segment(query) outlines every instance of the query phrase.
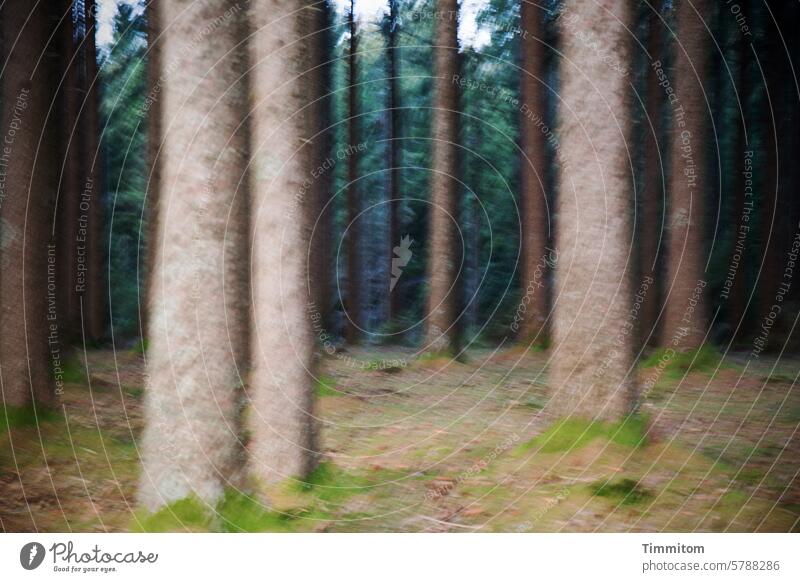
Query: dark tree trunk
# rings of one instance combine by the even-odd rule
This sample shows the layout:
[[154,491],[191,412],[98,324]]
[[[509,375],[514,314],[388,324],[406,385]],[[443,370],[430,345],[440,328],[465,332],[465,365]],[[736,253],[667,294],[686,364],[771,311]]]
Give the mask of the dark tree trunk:
[[[48,17],[46,3],[32,4],[26,0],[8,0],[3,4],[1,13],[4,69],[2,78],[4,147],[1,160],[5,175],[0,192],[0,227],[3,231],[0,252],[0,374],[3,401],[9,405],[23,405],[32,401],[46,406],[55,402],[55,395],[48,368],[58,363],[59,353],[50,351],[57,345],[48,345],[51,333],[48,307],[58,304],[56,252],[49,235],[57,185],[57,160],[51,158],[51,144],[61,140],[50,131],[53,125],[46,122],[54,94],[49,56],[44,59],[53,24]],[[56,329],[55,340],[60,340]]]
[[708,323],[707,302],[708,291],[705,264],[707,259],[704,228],[708,187],[712,186],[705,162],[705,152],[710,143],[709,126],[710,118],[703,88],[708,78],[710,41],[702,16],[712,14],[709,0],[678,0],[676,10],[677,39],[674,44],[675,56],[673,84],[678,100],[672,107],[672,117],[669,190],[667,279],[665,290],[665,311],[661,343],[676,349],[690,349],[699,347],[704,341]]
[[522,341],[540,344],[547,344],[546,323],[549,307],[551,256],[547,249],[549,237],[548,203],[545,188],[545,174],[547,165],[546,138],[539,125],[545,117],[545,95],[547,88],[545,77],[544,9],[532,1],[523,0],[521,7],[521,21],[523,33],[521,44],[521,103],[520,138],[522,153],[520,169],[522,224],[521,240],[522,259],[520,280],[522,301],[525,308],[524,315],[519,324],[518,336]]
[[642,195],[640,238],[640,274],[643,282],[651,280],[643,299],[640,311],[640,322],[639,333],[643,344],[656,344],[658,340],[656,329],[660,306],[658,289],[659,273],[658,263],[662,229],[662,210],[665,193],[666,171],[664,164],[666,158],[660,144],[664,97],[663,89],[652,64],[658,62],[663,63],[663,24],[657,11],[648,15],[649,26],[648,49],[650,60],[647,65],[646,98],[646,114],[644,128],[645,153],[644,166],[644,177],[645,183]]
[[390,234],[388,250],[389,254],[389,278],[390,291],[388,321],[393,322],[401,311],[401,293],[397,286],[399,280],[395,282],[395,288],[391,287],[391,266],[393,259],[397,258],[393,248],[401,244],[402,230],[401,216],[402,212],[401,173],[400,106],[399,68],[398,63],[399,58],[397,40],[399,22],[398,18],[398,0],[389,0],[389,20],[387,30],[387,63],[389,82],[387,107],[390,119],[387,139],[389,146],[389,186]]
[[463,265],[462,255],[459,251],[458,225],[460,184],[458,180],[459,168],[458,141],[459,137],[458,88],[455,79],[459,73],[457,0],[440,0],[437,4],[435,31],[435,94],[434,99],[431,186],[431,201],[429,213],[429,255],[428,270],[429,292],[427,310],[426,351],[456,355],[460,346],[458,323],[459,295],[457,287],[458,274]]
[[87,220],[86,261],[86,291],[83,302],[84,332],[86,340],[96,342],[105,338],[108,320],[107,315],[107,289],[105,283],[106,264],[105,259],[106,233],[104,216],[103,185],[101,177],[101,161],[99,107],[99,83],[96,47],[96,7],[95,0],[85,0],[86,18],[86,36],[84,40],[84,48],[86,68],[86,91],[84,107],[84,117],[86,142],[82,157],[85,165],[85,184],[81,197],[81,202],[89,202],[89,209],[85,212],[81,209],[81,215],[86,214]]
[[347,295],[345,303],[345,314],[347,318],[346,338],[349,343],[357,343],[361,337],[363,320],[362,316],[363,310],[361,303],[362,269],[362,256],[360,246],[360,232],[359,223],[364,221],[358,217],[360,210],[358,179],[358,146],[360,142],[358,117],[357,62],[358,41],[354,8],[354,0],[351,0],[349,19],[350,40],[349,46],[348,115],[348,138],[350,149],[348,159],[347,222]]

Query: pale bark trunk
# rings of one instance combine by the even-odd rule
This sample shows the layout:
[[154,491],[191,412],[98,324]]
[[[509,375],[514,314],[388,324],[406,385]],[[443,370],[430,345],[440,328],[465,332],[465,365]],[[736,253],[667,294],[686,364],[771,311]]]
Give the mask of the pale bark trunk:
[[308,44],[312,39],[313,9],[298,0],[257,0],[251,3],[252,129],[252,160],[251,178],[253,230],[253,371],[250,392],[253,408],[249,417],[252,422],[251,470],[259,483],[269,485],[291,478],[305,478],[316,462],[313,399],[314,373],[313,338],[307,304],[312,297],[307,284],[311,196],[304,185],[311,177],[311,157],[315,148],[305,140],[313,136],[308,108],[314,75],[307,74],[309,66]]
[[[632,337],[625,327],[632,301],[629,258],[632,222],[632,172],[627,143],[630,131],[629,90],[630,32],[633,22],[632,6],[623,0],[602,3],[575,1],[565,3],[565,12],[561,15],[563,63],[561,95],[563,99],[559,127],[561,165],[559,187],[554,342],[550,383],[554,393],[548,408],[557,415],[609,419],[616,419],[630,412],[633,398],[632,363]],[[601,55],[611,55],[613,60],[603,59]]]
[[[241,459],[240,433],[241,375],[247,364],[248,328],[248,235],[246,177],[248,139],[243,122],[247,112],[246,53],[241,41],[245,36],[245,10],[233,0],[164,0],[157,5],[158,21],[171,24],[162,46],[163,163],[152,294],[149,299],[150,337],[145,413],[147,421],[143,437],[143,469],[139,500],[149,509],[192,495],[210,503],[218,499],[226,485],[239,486]],[[212,31],[197,38],[203,29]]]
[[549,307],[549,272],[552,265],[551,253],[547,249],[549,235],[548,204],[544,185],[547,160],[546,155],[546,137],[537,123],[545,119],[545,93],[547,89],[545,78],[544,10],[533,0],[523,0],[521,6],[521,22],[524,33],[521,40],[521,103],[520,136],[522,155],[520,171],[522,223],[521,295],[525,311],[519,326],[518,336],[525,342],[546,343],[548,331],[546,324]]
[[665,310],[661,343],[672,348],[691,349],[702,345],[707,329],[707,285],[705,267],[704,215],[709,184],[705,162],[705,153],[709,138],[709,111],[703,87],[708,75],[709,57],[711,50],[708,33],[702,19],[711,14],[710,2],[706,0],[693,1],[679,0],[677,4],[676,22],[677,36],[675,44],[674,88],[678,101],[671,106],[672,118],[668,209],[668,248],[667,277],[665,289]]
[[458,240],[459,193],[458,116],[458,86],[455,81],[459,71],[457,27],[457,15],[458,5],[456,0],[438,0],[436,9],[435,62],[435,89],[433,119],[431,189],[429,228],[429,256],[428,269],[429,295],[427,305],[427,333],[425,349],[433,353],[456,353],[459,347],[458,318],[459,296],[456,288],[458,273],[462,265]]

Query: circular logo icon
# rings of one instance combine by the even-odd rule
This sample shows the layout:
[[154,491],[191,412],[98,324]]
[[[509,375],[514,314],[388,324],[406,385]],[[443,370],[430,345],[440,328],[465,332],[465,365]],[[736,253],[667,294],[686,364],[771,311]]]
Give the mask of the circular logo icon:
[[45,557],[45,549],[43,545],[37,542],[30,542],[23,546],[20,552],[20,562],[23,568],[27,570],[33,570],[40,566]]

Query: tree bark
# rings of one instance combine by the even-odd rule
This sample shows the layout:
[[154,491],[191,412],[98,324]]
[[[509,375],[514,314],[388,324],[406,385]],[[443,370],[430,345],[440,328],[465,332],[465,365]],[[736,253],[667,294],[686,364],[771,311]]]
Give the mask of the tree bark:
[[653,63],[664,63],[663,52],[663,26],[658,9],[656,5],[649,15],[648,50],[651,60],[647,63],[646,92],[646,114],[644,128],[645,155],[644,162],[644,188],[642,194],[640,238],[640,274],[642,281],[651,281],[641,303],[639,333],[642,345],[656,345],[659,339],[656,330],[660,307],[659,294],[659,251],[662,239],[662,212],[667,174],[665,164],[666,157],[660,142],[662,127],[664,92]]
[[400,188],[401,172],[400,109],[400,97],[397,36],[399,23],[398,6],[398,0],[389,0],[389,19],[387,33],[387,72],[389,79],[387,106],[390,118],[387,139],[389,146],[389,189],[390,233],[388,249],[389,257],[388,282],[390,295],[388,305],[388,321],[392,324],[399,314],[401,309],[401,294],[398,286],[399,278],[392,289],[392,261],[397,258],[393,249],[401,243],[402,232],[401,213],[402,196]]
[[547,249],[549,234],[549,217],[547,197],[545,192],[546,150],[546,136],[537,124],[545,118],[545,93],[547,89],[545,78],[544,9],[532,0],[523,0],[521,6],[521,21],[523,33],[521,41],[521,80],[520,87],[521,99],[520,138],[522,153],[520,169],[522,224],[522,238],[521,292],[525,309],[524,316],[520,322],[518,335],[523,341],[546,345],[548,332],[546,324],[549,308],[551,254]]
[[436,9],[434,62],[435,74],[431,185],[431,200],[429,214],[429,238],[430,244],[428,268],[429,293],[427,307],[426,350],[433,353],[457,354],[460,342],[458,320],[459,296],[457,290],[458,274],[462,266],[458,243],[459,190],[458,115],[458,87],[455,81],[459,72],[457,25],[457,0],[438,0]]
[[65,0],[63,4],[69,15],[62,24],[61,33],[62,50],[65,57],[65,64],[63,84],[63,97],[65,124],[63,128],[63,142],[65,147],[59,193],[59,202],[57,218],[60,291],[59,319],[66,343],[80,339],[81,329],[79,298],[76,288],[77,258],[77,234],[79,214],[80,196],[83,185],[81,174],[81,146],[83,139],[83,126],[77,118],[83,101],[83,93],[79,81],[79,69],[82,63],[82,54],[76,43],[71,0]]
[[706,0],[692,1],[678,0],[676,10],[677,37],[675,44],[674,90],[678,100],[672,106],[671,153],[668,204],[668,224],[667,277],[665,291],[665,310],[661,343],[672,348],[691,349],[703,344],[707,329],[707,287],[705,264],[707,258],[704,232],[707,192],[709,187],[705,157],[709,141],[709,111],[703,87],[708,75],[710,47],[708,34],[703,21],[711,12],[710,2]]
[[146,254],[142,269],[144,281],[141,286],[140,313],[140,322],[141,336],[143,340],[149,338],[148,319],[145,315],[149,297],[154,293],[152,270],[155,263],[155,254],[158,226],[158,198],[161,187],[161,164],[160,159],[162,114],[161,109],[162,97],[161,93],[162,77],[161,48],[163,44],[157,6],[161,0],[151,0],[146,9],[148,43],[147,62],[148,94],[146,98],[147,124],[147,144],[148,172],[145,203],[146,211]]
[[561,14],[563,63],[561,95],[563,99],[559,125],[561,165],[559,179],[556,288],[551,386],[555,392],[548,407],[557,415],[599,419],[619,419],[631,410],[635,386],[631,376],[633,361],[633,338],[628,325],[632,301],[630,251],[632,222],[633,180],[627,143],[630,133],[629,86],[630,36],[633,23],[632,4],[623,0],[602,3],[572,1],[565,4],[565,11]]
[[4,402],[8,405],[22,405],[32,402],[44,405],[54,404],[55,394],[49,372],[50,352],[48,345],[51,329],[48,308],[58,303],[56,253],[49,231],[57,185],[57,160],[52,159],[52,143],[59,140],[50,130],[53,125],[47,123],[48,110],[55,95],[48,59],[44,58],[52,28],[44,2],[34,5],[22,0],[9,0],[2,5],[2,29],[4,68],[2,79],[4,148],[0,152],[0,165],[5,175],[0,183],[0,330],[0,385]]
[[359,246],[360,232],[358,215],[360,211],[358,180],[358,146],[360,142],[358,113],[357,64],[358,41],[354,5],[354,0],[351,0],[349,19],[350,42],[349,46],[348,115],[348,137],[350,148],[348,159],[347,214],[347,251],[348,259],[346,308],[345,312],[347,319],[346,338],[349,343],[357,343],[361,336],[363,323],[361,299],[362,273],[362,258]]
[[253,202],[253,371],[250,395],[253,403],[251,469],[259,483],[269,485],[291,478],[304,478],[313,470],[316,461],[313,398],[315,375],[314,343],[307,305],[309,301],[307,256],[314,201],[309,199],[305,184],[311,176],[314,146],[308,142],[314,127],[313,115],[307,115],[316,76],[307,72],[319,62],[309,62],[308,42],[313,42],[314,10],[298,0],[257,0],[251,4],[252,128],[252,169],[250,173]]
[[150,510],[191,495],[211,504],[218,499],[226,485],[238,486],[242,459],[240,444],[241,373],[247,366],[248,329],[248,236],[246,172],[248,143],[243,121],[247,112],[245,30],[245,10],[233,0],[163,0],[156,6],[158,22],[170,23],[169,33],[163,37],[162,58],[163,163],[153,279],[153,292],[149,299],[150,337],[143,445],[143,473],[139,492],[141,503]]
[[82,156],[86,174],[85,183],[81,197],[81,202],[88,201],[89,207],[85,213],[87,221],[86,260],[87,264],[86,289],[83,302],[84,336],[87,341],[98,342],[105,338],[108,320],[107,313],[107,289],[105,283],[106,264],[104,251],[106,243],[105,218],[101,172],[100,124],[99,119],[99,83],[96,44],[96,7],[95,0],[85,0],[86,18],[86,35],[83,45],[86,67],[86,94],[83,108],[85,128],[85,148]]
[[326,166],[331,152],[331,119],[330,76],[331,72],[330,37],[331,20],[328,2],[324,0],[310,7],[313,36],[309,40],[309,65],[307,80],[311,98],[308,116],[310,124],[308,130],[313,150],[311,166],[318,175],[312,178],[311,197],[313,202],[310,262],[310,284],[313,303],[309,310],[317,320],[316,326],[320,333],[326,333],[331,307],[332,285],[332,255],[331,250],[332,220],[331,177],[333,169]]

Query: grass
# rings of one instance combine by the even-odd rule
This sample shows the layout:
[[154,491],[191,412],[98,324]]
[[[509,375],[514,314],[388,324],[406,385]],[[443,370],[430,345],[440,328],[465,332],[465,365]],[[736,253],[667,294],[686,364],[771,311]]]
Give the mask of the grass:
[[663,366],[662,378],[669,380],[679,380],[687,374],[696,372],[713,373],[719,368],[731,368],[732,364],[724,364],[724,359],[721,353],[715,348],[706,344],[699,348],[685,351],[669,351],[665,349],[661,349],[654,352],[639,365],[643,368],[651,368]]
[[[335,508],[352,496],[366,492],[375,484],[371,478],[347,472],[330,463],[322,463],[303,481],[292,480],[284,485],[288,495],[281,499],[284,503],[289,499],[291,506],[284,506],[279,510],[267,506],[256,497],[241,491],[229,489],[215,507],[210,507],[195,497],[191,497],[177,501],[151,514],[139,513],[131,529],[137,532],[201,531],[212,532],[285,532],[310,531],[316,524],[335,518]],[[388,478],[385,474],[378,477]]]
[[36,409],[32,404],[20,407],[5,406],[0,413],[0,435],[7,432],[9,429],[27,427],[34,427],[43,422],[53,421],[61,418],[60,414],[54,410],[43,408]]
[[611,423],[599,421],[594,421],[573,417],[564,418],[554,423],[540,435],[518,446],[515,452],[524,452],[532,450],[543,453],[551,453],[576,450],[599,438],[624,446],[636,448],[647,444],[647,419],[639,415],[632,415],[619,422]]
[[653,497],[652,493],[640,485],[639,482],[628,478],[624,478],[613,483],[607,480],[593,484],[590,488],[594,496],[606,498],[615,502],[616,505],[631,505],[643,503]]
[[320,375],[317,382],[315,390],[317,397],[336,396],[342,396],[343,392],[337,390],[335,381],[329,376]]

